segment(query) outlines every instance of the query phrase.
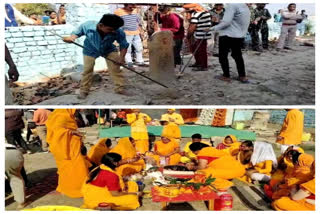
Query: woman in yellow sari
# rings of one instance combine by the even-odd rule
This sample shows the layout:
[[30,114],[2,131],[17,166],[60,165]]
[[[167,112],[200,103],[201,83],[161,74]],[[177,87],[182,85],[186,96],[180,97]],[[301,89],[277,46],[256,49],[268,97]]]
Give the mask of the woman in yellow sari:
[[82,197],[81,187],[86,178],[88,174],[88,170],[85,158],[81,153],[81,148],[82,144],[81,137],[82,136],[77,130],[77,125],[76,121],[74,117],[76,110],[74,109],[57,109],[52,113],[50,114],[46,123],[47,129],[47,141],[50,146],[50,151],[53,155],[55,159],[57,166],[58,170],[57,172],[59,176],[58,179],[58,185],[56,190],[61,193],[73,198]]
[[102,163],[101,165],[90,172],[90,176],[88,180],[84,183],[82,187],[82,191],[84,198],[84,202],[82,208],[92,209],[96,209],[100,203],[106,203],[111,205],[112,209],[119,210],[133,210],[137,209],[140,205],[138,199],[138,185],[134,182],[128,182],[126,185],[123,181],[122,176],[118,174],[115,170],[116,167],[121,160],[121,155],[114,153],[109,153],[104,155],[101,161]]
[[127,137],[119,139],[118,143],[110,152],[119,154],[123,157],[116,169],[116,171],[119,175],[124,176],[130,175],[139,172],[144,169],[145,165],[145,164],[144,160],[139,157],[141,156],[137,156],[137,152],[135,148],[135,140],[132,138]]
[[179,154],[180,150],[180,146],[178,142],[177,142],[173,139],[171,139],[166,136],[162,136],[160,141],[156,141],[154,146],[154,150],[153,155],[150,156],[156,161],[156,162],[158,166],[171,165],[175,165],[179,163],[180,161],[181,155]]
[[129,125],[130,123],[131,129],[131,136],[135,141],[135,147],[137,151],[138,152],[143,154],[149,151],[149,139],[148,132],[146,124],[151,121],[151,119],[147,114],[141,113],[139,109],[133,109],[133,113],[129,114],[127,114],[127,121]]
[[101,138],[103,139],[99,139],[98,143],[97,143],[93,146],[90,149],[88,155],[89,160],[95,164],[98,165],[102,164],[101,163],[101,158],[110,151],[110,148],[112,144],[111,139],[107,138]]
[[312,166],[313,172],[313,178],[309,181],[306,182],[299,185],[299,189],[291,192],[290,197],[281,197],[280,199],[276,200],[272,203],[273,208],[278,211],[314,211],[315,209],[315,163],[314,161]]
[[196,168],[200,173],[204,173],[208,177],[210,176],[216,178],[231,179],[243,176],[245,173],[245,167],[228,153],[217,149],[213,147],[209,147],[208,145],[201,143],[194,143],[190,145],[190,150],[197,155],[198,165]]
[[313,176],[312,172],[313,173],[311,169],[313,167],[311,167],[314,161],[314,157],[312,155],[306,154],[302,154],[295,150],[293,150],[289,152],[291,157],[292,157],[292,161],[294,164],[294,168],[292,173],[285,176],[284,180],[280,183],[278,184],[274,187],[274,191],[272,195],[272,199],[275,200],[280,198],[284,196],[288,196],[290,195],[290,191],[295,188],[299,185],[306,182],[314,177]]
[[162,136],[167,136],[168,138],[176,140],[177,143],[179,143],[181,139],[181,131],[179,127],[176,123],[167,121],[168,120],[161,120],[162,126],[163,124]]
[[216,148],[220,150],[225,150],[223,151],[229,152],[229,154],[233,156],[238,154],[239,153],[239,149],[241,145],[241,142],[238,142],[236,137],[233,135],[229,135],[225,137],[222,143],[218,144]]

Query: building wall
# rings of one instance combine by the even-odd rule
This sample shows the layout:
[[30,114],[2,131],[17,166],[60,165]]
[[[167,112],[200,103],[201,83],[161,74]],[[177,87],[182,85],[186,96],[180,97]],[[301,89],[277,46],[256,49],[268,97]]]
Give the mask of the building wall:
[[[78,64],[83,64],[82,55],[82,49],[72,44],[65,43],[58,37],[50,33],[50,31],[54,31],[58,34],[64,36],[70,35],[73,30],[82,23],[89,20],[94,20],[99,21],[102,15],[109,12],[109,6],[104,4],[66,4],[67,16],[67,25],[45,26],[32,26],[10,27],[5,29],[5,36],[6,44],[10,52],[20,74],[19,81],[24,82],[33,82],[38,81],[45,77],[58,75],[62,69],[66,67],[71,67]],[[104,60],[98,59],[96,69],[103,68],[106,66]],[[77,41],[82,45],[84,38],[82,38]]]

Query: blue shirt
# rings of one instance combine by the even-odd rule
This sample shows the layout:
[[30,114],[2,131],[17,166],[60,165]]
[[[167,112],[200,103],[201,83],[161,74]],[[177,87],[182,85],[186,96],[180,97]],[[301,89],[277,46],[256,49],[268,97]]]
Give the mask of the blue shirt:
[[113,33],[107,34],[103,39],[97,30],[97,26],[98,22],[94,21],[88,21],[84,23],[80,25],[78,29],[72,32],[72,34],[77,36],[80,37],[84,35],[86,36],[84,43],[84,45],[83,54],[89,56],[96,58],[100,56],[105,57],[110,53],[116,50],[116,46],[113,44],[115,40],[119,43],[120,49],[120,50],[129,48],[129,44],[126,40],[126,37],[124,31],[120,29],[118,29]]

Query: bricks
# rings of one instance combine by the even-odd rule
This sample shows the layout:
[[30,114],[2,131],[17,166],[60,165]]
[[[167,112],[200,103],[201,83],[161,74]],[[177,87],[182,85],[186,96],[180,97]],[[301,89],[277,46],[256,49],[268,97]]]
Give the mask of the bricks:
[[43,50],[42,52],[41,50],[41,55],[51,54],[53,52],[50,50]]
[[45,35],[44,31],[36,31],[34,35],[37,36],[44,36]]
[[40,36],[35,36],[34,39],[36,41],[40,41],[44,40],[44,37]]
[[35,46],[36,44],[36,42],[32,41],[30,42],[26,42],[26,45],[29,46]]
[[31,46],[26,48],[28,49],[26,50],[31,51],[35,51],[39,49],[35,46]]
[[5,32],[5,38],[11,38],[12,36],[10,32]]
[[12,49],[14,47],[14,43],[6,43],[6,46],[10,49]]
[[24,32],[30,32],[34,31],[34,28],[31,26],[23,26],[25,27],[21,27],[21,31]]
[[22,42],[20,43],[15,43],[15,47],[25,47],[26,45],[26,44]]
[[23,36],[26,37],[33,37],[34,36],[34,32],[23,32]]
[[12,49],[12,52],[17,53],[21,53],[27,51],[27,48],[26,47],[22,47],[20,48],[16,48]]
[[48,44],[49,43],[45,40],[43,41],[37,41],[37,45],[43,46]]
[[49,40],[48,43],[50,45],[56,44],[59,43],[55,40]]
[[34,51],[30,54],[32,54],[32,56],[37,56],[41,55],[41,51]]
[[60,54],[55,54],[55,57],[65,57],[65,53],[58,53]]
[[23,40],[23,38],[8,38],[7,41],[11,43],[13,43],[22,42]]
[[7,27],[6,29],[11,32],[19,32],[20,30],[20,28],[16,27]]
[[28,52],[19,53],[19,57],[22,57],[31,56],[31,52],[30,51],[26,51]]
[[43,51],[41,50],[46,50],[47,48],[47,46],[39,46],[38,45],[37,50]]
[[58,47],[55,45],[51,45],[47,47],[48,49],[53,50],[51,49],[56,49]]
[[31,37],[23,37],[23,41],[26,42],[33,41],[33,38]]

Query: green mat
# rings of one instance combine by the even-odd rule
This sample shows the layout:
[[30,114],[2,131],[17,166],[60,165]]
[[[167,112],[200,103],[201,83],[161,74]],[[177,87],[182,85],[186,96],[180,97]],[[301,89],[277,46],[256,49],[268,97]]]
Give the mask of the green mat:
[[[209,138],[213,136],[218,136],[223,137],[229,135],[233,135],[237,137],[237,139],[242,140],[250,140],[254,141],[256,138],[255,132],[237,130],[230,128],[213,127],[209,126],[192,125],[190,126],[180,126],[181,132],[182,137],[186,138],[190,138],[193,134],[197,133],[201,134],[203,138]],[[129,126],[125,126],[123,127],[101,128],[100,127],[99,136],[100,138],[105,137],[126,137],[130,136],[130,128]],[[162,126],[148,126],[148,129],[149,135],[160,136],[163,128]]]

